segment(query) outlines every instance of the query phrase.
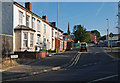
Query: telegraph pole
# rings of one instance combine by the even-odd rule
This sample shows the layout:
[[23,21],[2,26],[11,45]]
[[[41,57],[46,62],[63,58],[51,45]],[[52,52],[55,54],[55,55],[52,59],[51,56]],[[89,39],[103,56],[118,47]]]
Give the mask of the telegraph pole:
[[108,44],[108,48],[109,46],[109,19],[105,19],[107,20],[107,32]]

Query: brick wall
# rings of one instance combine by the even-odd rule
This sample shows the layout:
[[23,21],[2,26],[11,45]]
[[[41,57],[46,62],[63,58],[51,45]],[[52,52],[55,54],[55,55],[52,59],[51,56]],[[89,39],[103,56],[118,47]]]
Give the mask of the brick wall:
[[[57,49],[57,38],[55,38],[55,49]],[[58,46],[60,49],[60,40],[58,40]]]
[[95,36],[91,34],[90,35],[91,41],[95,41]]
[[44,58],[48,56],[48,52],[46,51],[35,52],[31,52],[26,51],[22,52],[15,52],[13,53],[19,56],[19,58],[26,58],[37,59]]

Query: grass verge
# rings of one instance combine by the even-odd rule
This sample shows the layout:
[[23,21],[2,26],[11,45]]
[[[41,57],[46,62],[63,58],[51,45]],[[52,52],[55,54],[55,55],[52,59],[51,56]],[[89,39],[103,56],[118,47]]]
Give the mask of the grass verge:
[[21,59],[23,58],[15,59],[12,60],[8,57],[6,57],[2,59],[2,70],[4,70],[10,67],[18,66],[19,65],[29,62],[33,61],[35,59]]

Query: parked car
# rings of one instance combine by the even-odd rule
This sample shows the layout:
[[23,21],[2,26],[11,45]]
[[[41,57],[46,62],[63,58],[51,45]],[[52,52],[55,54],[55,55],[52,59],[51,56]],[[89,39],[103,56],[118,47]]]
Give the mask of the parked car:
[[73,41],[69,41],[71,42],[67,42],[67,50],[73,50]]
[[87,47],[88,49],[87,43],[80,43],[80,52],[84,50],[87,52]]

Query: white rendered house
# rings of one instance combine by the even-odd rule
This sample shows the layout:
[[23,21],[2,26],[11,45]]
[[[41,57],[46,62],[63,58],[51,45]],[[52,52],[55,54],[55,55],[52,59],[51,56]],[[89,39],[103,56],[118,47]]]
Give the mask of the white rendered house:
[[[13,7],[13,11],[14,9],[13,14],[13,42],[14,44],[13,48],[14,52],[18,52],[27,50],[28,51],[38,51],[42,48],[46,48],[47,50],[51,49],[54,50],[55,48],[55,42],[54,37],[55,39],[55,33],[57,30],[57,28],[53,25],[51,23],[47,22],[47,16],[42,16],[42,18],[37,15],[31,11],[31,3],[29,2],[24,5],[27,7],[24,7],[19,4],[15,2],[14,1]],[[62,32],[59,28],[59,33],[63,34],[63,30]],[[62,39],[62,35],[60,38]]]
[[[1,36],[1,34],[6,36],[11,38],[7,38],[12,40],[9,41],[5,41],[6,44],[8,42],[10,47],[12,47],[6,49],[9,53],[12,52],[24,52],[26,50],[30,52],[40,52],[38,51],[42,48],[46,48],[46,50],[50,50],[48,49],[55,50],[56,48],[56,39],[60,40],[59,41],[59,44],[61,41],[61,44],[58,45],[61,50],[63,46],[62,47],[63,31],[59,29],[58,30],[59,35],[58,38],[57,37],[57,30],[56,23],[54,22],[47,22],[47,16],[42,16],[42,18],[31,11],[32,6],[30,2],[25,3],[25,7],[24,7],[16,2],[0,2],[0,6],[1,6],[0,10],[3,12],[1,14],[0,12],[1,18],[5,18],[4,19],[0,19],[1,22],[0,25],[2,25],[2,29],[0,33],[0,38]],[[7,47],[6,45],[5,49],[6,47]]]

